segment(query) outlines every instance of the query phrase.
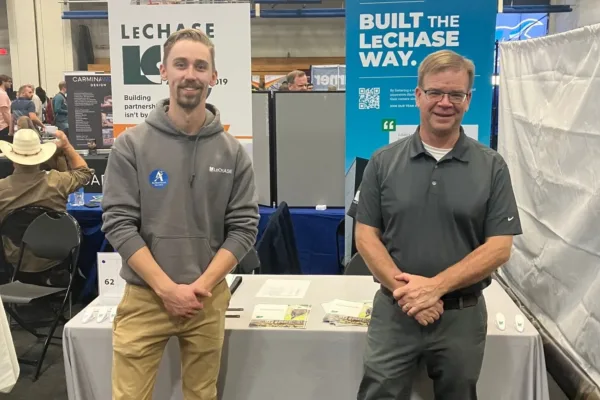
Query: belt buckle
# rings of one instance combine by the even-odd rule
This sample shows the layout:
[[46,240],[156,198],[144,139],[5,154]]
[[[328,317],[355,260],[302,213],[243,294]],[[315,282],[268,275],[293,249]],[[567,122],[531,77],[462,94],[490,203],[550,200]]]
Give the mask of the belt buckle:
[[462,296],[458,298],[458,306],[459,310],[462,310],[464,307],[464,299]]

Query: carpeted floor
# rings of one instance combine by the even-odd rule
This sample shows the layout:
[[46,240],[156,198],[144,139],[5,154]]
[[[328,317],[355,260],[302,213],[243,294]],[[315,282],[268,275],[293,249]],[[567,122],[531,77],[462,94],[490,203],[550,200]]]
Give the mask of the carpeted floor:
[[[53,340],[53,344],[49,347],[42,370],[42,374],[36,382],[32,382],[36,367],[21,364],[21,370],[19,379],[15,387],[10,394],[0,394],[0,399],[21,400],[68,400],[65,378],[65,373],[62,350],[62,344],[60,340]],[[43,347],[43,342],[38,340],[29,333],[23,330],[13,328],[12,332],[13,338],[18,356],[29,359],[37,359]],[[59,327],[54,336],[62,336],[62,327]]]
[[[68,400],[61,340],[54,339],[48,349],[39,379],[33,383],[35,367],[23,364],[19,365],[21,369],[17,384],[10,394],[0,394],[0,400]],[[43,339],[38,339],[14,323],[11,332],[18,357],[31,360],[38,360],[43,347]],[[50,306],[21,306],[18,313],[27,321],[35,321],[46,320],[54,315]],[[54,335],[56,337],[62,337],[62,325],[59,325]],[[72,316],[76,315],[82,307],[74,306],[72,310]],[[47,333],[47,329],[38,329],[38,333]]]

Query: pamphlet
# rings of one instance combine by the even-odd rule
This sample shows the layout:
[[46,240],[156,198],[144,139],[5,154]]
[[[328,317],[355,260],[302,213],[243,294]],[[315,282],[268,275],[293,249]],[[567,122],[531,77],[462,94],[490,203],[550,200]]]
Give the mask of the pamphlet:
[[351,302],[337,299],[331,302],[323,304],[326,314],[322,322],[328,322],[333,325],[338,326],[368,326],[369,324],[372,312],[372,301],[358,302]]
[[259,304],[255,306],[249,326],[252,327],[275,328],[286,328],[305,329],[311,309],[311,305],[286,305],[264,304]]

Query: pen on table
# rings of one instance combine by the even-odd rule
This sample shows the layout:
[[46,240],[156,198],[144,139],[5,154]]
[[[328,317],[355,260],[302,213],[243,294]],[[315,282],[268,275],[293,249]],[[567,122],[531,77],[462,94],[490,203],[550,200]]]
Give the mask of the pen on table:
[[241,318],[241,315],[237,314],[239,315],[227,315],[224,317],[229,318]]
[[228,308],[227,311],[235,311],[240,312],[245,310],[242,308]]

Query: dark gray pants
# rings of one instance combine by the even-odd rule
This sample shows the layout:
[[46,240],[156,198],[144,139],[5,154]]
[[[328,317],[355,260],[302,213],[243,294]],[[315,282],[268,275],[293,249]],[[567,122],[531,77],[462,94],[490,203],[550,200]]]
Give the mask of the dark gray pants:
[[364,360],[364,374],[358,393],[357,400],[407,400],[411,398],[412,385],[420,362],[424,360],[429,377],[433,380],[435,400],[477,400],[476,387],[482,365],[487,329],[487,309],[482,295],[477,305],[459,310],[445,310],[441,318],[432,325],[422,326],[413,318],[406,316],[392,298],[379,291],[375,295],[372,315],[367,338],[367,345]]

